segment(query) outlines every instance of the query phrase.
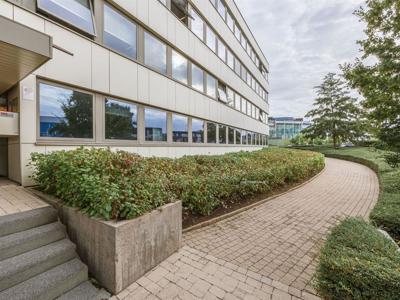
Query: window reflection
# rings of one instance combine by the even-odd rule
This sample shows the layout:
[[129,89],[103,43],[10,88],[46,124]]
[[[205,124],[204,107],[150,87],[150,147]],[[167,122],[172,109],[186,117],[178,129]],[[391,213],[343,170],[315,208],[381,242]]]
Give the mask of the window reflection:
[[168,73],[167,72],[167,60],[166,56],[167,48],[165,44],[149,33],[145,31],[144,37],[145,35],[145,64],[164,74]]
[[131,58],[136,59],[137,55],[136,53],[137,49],[136,44],[136,38],[137,30],[136,25],[127,18],[122,15],[106,4],[104,7],[104,43],[111,48]]
[[105,139],[128,140],[137,140],[137,106],[133,104],[129,104],[125,102],[118,101],[109,99],[105,99]]
[[184,116],[175,114],[172,116],[173,136],[173,141],[176,142],[188,142],[188,118]]
[[95,31],[91,8],[89,0],[37,0],[37,5],[39,9],[60,19],[70,24],[79,29],[83,30],[91,35],[95,35]]
[[189,83],[188,82],[188,63],[187,59],[175,51],[172,51],[172,77],[177,80],[185,84]]
[[228,129],[228,143],[231,144],[235,144],[235,129],[230,127]]
[[216,134],[217,128],[215,123],[213,123],[207,122],[207,143],[216,143],[217,141],[217,132]]
[[145,110],[145,141],[167,141],[167,113],[163,111],[147,108]]
[[226,126],[222,125],[218,125],[218,136],[219,144],[226,144]]
[[212,76],[208,74],[207,75],[207,95],[209,95],[211,97],[216,98],[217,83],[216,79]]
[[203,143],[204,141],[204,121],[196,119],[192,119],[192,139],[193,143]]
[[42,83],[39,84],[40,111],[40,137],[47,137],[70,138],[84,138],[89,139],[93,138],[93,99],[92,95],[76,91],[69,89]]
[[204,92],[204,74],[203,70],[196,65],[194,64],[192,64],[192,87],[199,91]]

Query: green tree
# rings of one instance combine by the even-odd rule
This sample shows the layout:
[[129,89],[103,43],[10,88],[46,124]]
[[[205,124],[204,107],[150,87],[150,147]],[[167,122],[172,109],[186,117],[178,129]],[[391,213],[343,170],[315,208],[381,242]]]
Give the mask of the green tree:
[[361,47],[362,56],[356,60],[353,64],[347,64],[343,66],[344,73],[352,87],[356,88],[365,99],[362,103],[366,109],[370,120],[375,130],[377,137],[387,145],[388,150],[394,151],[394,156],[397,156],[400,162],[400,0],[366,0],[366,7],[358,10],[355,13],[366,25],[365,33],[366,39],[357,42]]
[[363,123],[360,119],[361,115],[361,110],[357,104],[357,99],[350,96],[350,92],[345,82],[338,76],[334,73],[330,73],[325,76],[322,84],[315,88],[318,96],[313,103],[314,109],[308,112],[306,116],[312,118],[313,122],[311,126],[303,130],[304,135],[311,139],[320,138],[324,139],[328,137],[332,138],[334,147],[338,147],[339,143],[346,140],[354,141],[363,135]]

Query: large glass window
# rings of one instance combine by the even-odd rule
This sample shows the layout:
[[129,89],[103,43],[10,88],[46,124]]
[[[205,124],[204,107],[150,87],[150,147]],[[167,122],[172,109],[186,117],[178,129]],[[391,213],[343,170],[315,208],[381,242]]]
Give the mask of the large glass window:
[[247,143],[247,132],[243,130],[241,132],[241,144],[246,145]]
[[66,88],[40,83],[39,87],[40,123],[40,136],[43,137],[70,138],[78,138],[93,139],[93,95]]
[[235,109],[239,111],[241,110],[241,96],[239,94],[235,94]]
[[227,13],[227,24],[229,28],[230,28],[233,33],[234,30],[234,21],[232,15],[229,13]]
[[173,114],[172,118],[173,136],[173,141],[176,142],[188,142],[188,118],[184,116],[180,115]]
[[235,133],[235,144],[240,145],[241,143],[241,130],[237,129],[235,131],[236,135]]
[[231,144],[235,144],[235,129],[230,127],[228,129],[228,143]]
[[135,24],[127,18],[122,15],[106,4],[104,7],[104,44],[117,51],[118,52],[131,58],[136,59],[137,55],[137,28]]
[[227,63],[229,67],[233,70],[234,70],[234,57],[232,53],[228,48],[227,50]]
[[[171,9],[172,13],[174,13],[176,17],[186,25],[188,24],[188,16],[187,18],[188,10],[188,4],[187,0],[171,0]],[[164,0],[165,2],[167,1],[165,0]]]
[[203,19],[199,16],[195,10],[191,9],[191,28],[192,32],[202,40],[204,40],[204,23]]
[[211,97],[216,98],[217,87],[217,83],[216,79],[212,76],[208,74],[207,75],[207,95],[209,95]]
[[247,132],[247,144],[250,145],[252,144],[252,133],[251,132]]
[[234,91],[228,88],[227,91],[227,103],[229,106],[234,107],[235,98],[235,94]]
[[215,123],[213,123],[207,122],[207,143],[216,143],[217,141],[217,127]]
[[236,25],[236,22],[235,24],[234,33],[236,37],[238,40],[239,42],[241,39],[241,32],[240,28]]
[[192,63],[192,87],[199,91],[204,92],[204,74],[203,70],[196,65]]
[[37,5],[39,9],[47,13],[56,17],[61,20],[66,22],[81,30],[90,34],[91,35],[95,35],[95,29],[91,7],[89,0],[37,0]]
[[249,102],[247,102],[247,115],[250,116],[251,116],[251,103]]
[[236,58],[235,59],[235,73],[240,76],[241,76],[241,65],[240,61]]
[[218,0],[218,11],[222,18],[225,20],[226,16],[226,8],[224,2],[222,0]]
[[172,77],[177,80],[185,84],[189,83],[188,82],[188,60],[184,57],[178,53],[176,51],[172,50]]
[[137,107],[136,105],[110,99],[105,99],[105,139],[128,140],[137,140]]
[[204,121],[196,119],[192,119],[192,139],[193,143],[204,143]]
[[167,141],[167,113],[163,111],[147,108],[145,108],[145,140],[148,141],[163,141],[161,142]]
[[243,98],[242,97],[241,106],[241,111],[246,114],[247,112],[247,101]]
[[208,26],[206,28],[206,43],[209,48],[214,52],[216,52],[216,36],[213,30]]
[[218,40],[218,55],[225,63],[226,59],[226,47],[224,43],[219,39]]
[[144,47],[145,51],[145,64],[151,67],[164,74],[168,73],[167,72],[167,48],[165,44],[151,34],[145,31],[144,37],[145,43]]
[[219,144],[226,144],[227,140],[226,129],[227,127],[224,125],[218,125],[218,135],[219,139],[218,137]]
[[218,85],[218,99],[222,102],[226,103],[228,102],[227,95],[226,90],[227,92],[227,88],[223,83],[219,82]]

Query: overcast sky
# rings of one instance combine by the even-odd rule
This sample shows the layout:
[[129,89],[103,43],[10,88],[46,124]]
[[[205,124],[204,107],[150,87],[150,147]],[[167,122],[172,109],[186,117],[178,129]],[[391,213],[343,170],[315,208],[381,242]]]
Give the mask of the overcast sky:
[[310,108],[315,97],[314,86],[319,85],[324,75],[330,72],[339,72],[338,64],[353,61],[355,57],[359,56],[359,47],[354,41],[363,38],[363,23],[359,22],[357,17],[353,15],[354,10],[363,5],[364,0],[235,0],[268,60],[270,64],[270,116],[286,116],[303,117]]

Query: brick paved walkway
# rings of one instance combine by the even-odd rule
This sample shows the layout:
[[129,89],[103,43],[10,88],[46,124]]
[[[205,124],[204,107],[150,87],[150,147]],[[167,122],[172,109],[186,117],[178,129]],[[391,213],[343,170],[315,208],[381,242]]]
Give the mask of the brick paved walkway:
[[376,175],[368,168],[358,164],[334,159],[327,159],[325,171],[314,180],[302,187],[238,215],[215,224],[184,234],[184,247],[152,271],[115,297],[119,299],[245,299],[276,300],[317,299],[310,284],[317,262],[318,252],[329,229],[341,218],[348,216],[359,216],[366,217],[378,199],[379,187]]

